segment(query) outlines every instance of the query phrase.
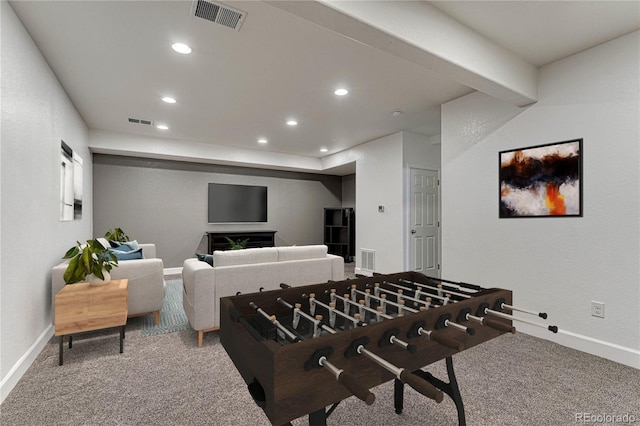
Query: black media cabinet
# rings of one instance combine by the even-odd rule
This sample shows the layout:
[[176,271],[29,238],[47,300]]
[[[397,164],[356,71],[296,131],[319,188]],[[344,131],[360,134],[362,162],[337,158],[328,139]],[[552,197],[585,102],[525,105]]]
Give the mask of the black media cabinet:
[[248,238],[246,248],[273,247],[275,246],[275,234],[277,231],[221,231],[217,232],[207,232],[208,246],[208,253],[211,254],[216,250],[228,250],[232,247],[226,237],[234,241],[242,241]]

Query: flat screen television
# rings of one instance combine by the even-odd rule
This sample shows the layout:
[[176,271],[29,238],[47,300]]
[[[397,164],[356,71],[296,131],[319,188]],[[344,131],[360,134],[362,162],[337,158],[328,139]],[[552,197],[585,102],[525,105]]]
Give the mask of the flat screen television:
[[251,222],[267,222],[267,187],[263,186],[256,186],[227,184],[209,183],[208,188],[208,223],[228,223]]

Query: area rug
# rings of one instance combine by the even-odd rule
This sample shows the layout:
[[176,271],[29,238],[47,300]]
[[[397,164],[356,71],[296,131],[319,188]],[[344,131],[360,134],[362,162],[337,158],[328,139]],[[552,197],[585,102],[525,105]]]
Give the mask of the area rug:
[[141,334],[142,337],[147,337],[184,330],[188,328],[188,321],[182,305],[182,279],[166,280],[164,300],[163,306],[160,312],[160,325],[154,325],[153,315],[145,316],[142,323]]

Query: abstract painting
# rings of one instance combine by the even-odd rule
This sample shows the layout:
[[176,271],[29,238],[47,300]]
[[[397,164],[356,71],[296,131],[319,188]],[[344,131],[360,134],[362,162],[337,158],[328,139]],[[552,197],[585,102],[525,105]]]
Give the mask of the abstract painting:
[[567,141],[499,152],[499,201],[499,218],[546,217],[582,217],[582,139]]

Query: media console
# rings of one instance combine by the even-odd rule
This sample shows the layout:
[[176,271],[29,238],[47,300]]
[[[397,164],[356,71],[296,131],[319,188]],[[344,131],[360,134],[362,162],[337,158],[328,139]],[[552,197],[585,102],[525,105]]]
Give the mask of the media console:
[[228,238],[234,241],[239,241],[248,240],[245,248],[274,247],[275,245],[275,233],[278,231],[270,231],[230,231],[206,232],[208,241],[208,253],[212,254],[214,250],[228,250],[231,248]]

